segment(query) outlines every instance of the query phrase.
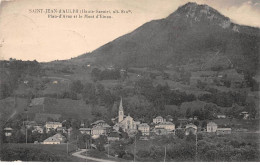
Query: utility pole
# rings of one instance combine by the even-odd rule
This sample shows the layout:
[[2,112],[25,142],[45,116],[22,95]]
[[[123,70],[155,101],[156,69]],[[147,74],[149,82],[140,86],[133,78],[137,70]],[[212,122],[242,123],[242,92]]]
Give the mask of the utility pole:
[[67,142],[67,157],[69,154],[69,150],[68,139]]
[[135,135],[135,139],[134,152],[134,163],[136,161],[136,157],[135,159],[136,153],[136,137]]
[[166,160],[166,145],[165,147],[165,151],[164,158],[164,163]]
[[197,163],[197,149],[198,151],[197,146],[197,131],[196,133],[196,147],[195,160]]
[[26,145],[27,143],[27,125],[25,125],[26,131]]
[[[87,152],[87,141],[86,143],[86,154]],[[87,163],[87,154],[86,156],[86,160],[85,160]]]
[[108,142],[108,159],[109,157],[109,140]]
[[27,138],[28,134],[27,136],[27,130],[28,118],[28,112],[26,108],[26,111],[27,121],[25,125],[26,135],[26,145],[27,143]]

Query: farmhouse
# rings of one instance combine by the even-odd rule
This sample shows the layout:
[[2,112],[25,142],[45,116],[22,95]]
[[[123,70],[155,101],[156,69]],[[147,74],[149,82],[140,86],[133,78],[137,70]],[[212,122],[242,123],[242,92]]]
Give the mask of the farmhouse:
[[217,135],[220,135],[231,134],[231,128],[218,128],[216,132],[217,132]]
[[53,135],[55,136],[50,137],[43,141],[43,144],[60,144],[65,142],[65,140],[66,140],[64,136],[58,133],[58,134]]
[[216,123],[212,122],[209,122],[207,125],[207,132],[216,132],[217,131],[217,127],[218,127]]

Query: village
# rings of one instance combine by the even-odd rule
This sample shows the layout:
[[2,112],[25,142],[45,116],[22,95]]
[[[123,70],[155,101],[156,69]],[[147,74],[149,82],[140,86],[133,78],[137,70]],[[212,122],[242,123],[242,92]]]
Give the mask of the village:
[[[219,135],[227,135],[232,133],[232,129],[227,127],[223,128],[219,127],[216,123],[209,121],[206,126],[206,128],[202,128],[196,125],[197,117],[189,118],[190,119],[184,118],[177,119],[181,122],[177,128],[173,122],[173,118],[169,115],[164,118],[160,116],[155,117],[151,123],[141,123],[140,121],[136,121],[129,115],[131,114],[125,115],[124,112],[122,98],[121,98],[117,117],[111,119],[114,125],[112,126],[108,124],[103,120],[98,120],[92,123],[91,122],[91,126],[86,128],[84,123],[81,122],[79,130],[81,134],[85,134],[90,135],[92,139],[97,139],[102,135],[107,137],[107,142],[119,141],[121,138],[121,133],[123,132],[127,133],[129,137],[135,137],[138,132],[141,134],[140,140],[148,140],[154,138],[154,136],[174,135],[179,131],[183,131],[186,136],[190,134],[205,133]],[[72,129],[71,127],[67,129],[62,122],[48,121],[43,125],[39,125],[34,121],[25,121],[26,133],[26,137],[28,133],[26,129],[30,129],[32,132],[36,132],[43,135],[44,131],[47,133],[51,131],[55,132],[55,135],[51,136],[46,139],[42,141],[35,141],[34,144],[62,144],[68,142]],[[11,137],[12,135],[13,129],[7,126],[4,130],[6,138]],[[249,116],[248,112],[240,112],[244,120],[248,120]],[[218,115],[217,118],[221,119],[226,118],[226,115]],[[26,138],[26,144],[27,142],[27,136]],[[95,145],[91,145],[95,147],[96,149]]]

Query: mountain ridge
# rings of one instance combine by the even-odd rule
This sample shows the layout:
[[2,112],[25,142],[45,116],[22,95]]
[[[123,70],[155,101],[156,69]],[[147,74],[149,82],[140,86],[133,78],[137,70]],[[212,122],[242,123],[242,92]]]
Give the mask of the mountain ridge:
[[[213,54],[220,51],[222,55],[227,56],[234,64],[234,66],[243,72],[251,72],[255,75],[259,64],[259,39],[260,33],[259,28],[239,25],[234,23],[227,17],[207,5],[199,5],[195,3],[187,3],[165,18],[157,20],[153,20],[144,24],[133,31],[118,38],[102,46],[90,53],[79,56],[78,59],[89,57],[95,58],[95,63],[105,66],[114,65],[124,67],[136,66],[141,67],[159,66],[187,64],[186,61],[192,59],[200,63],[208,56],[207,54]],[[242,65],[241,61],[245,61],[246,65]]]

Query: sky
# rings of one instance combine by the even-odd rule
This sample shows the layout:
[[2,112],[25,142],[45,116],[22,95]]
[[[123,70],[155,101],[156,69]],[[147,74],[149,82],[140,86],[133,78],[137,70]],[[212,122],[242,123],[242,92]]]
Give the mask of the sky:
[[[188,2],[195,2],[199,4],[206,4],[216,9],[224,15],[228,17],[235,23],[257,27],[260,27],[260,0],[0,0],[0,60],[14,58],[24,60],[36,60],[40,62],[45,62],[57,60],[69,59],[87,52],[90,52],[107,43],[121,36],[134,30],[143,24],[152,20],[164,18],[171,14],[180,6]],[[78,18],[48,18],[48,14],[42,13],[33,13],[29,11],[35,9],[74,9],[97,10],[101,11],[106,10],[131,11],[131,13],[117,14],[110,14],[112,18],[93,19],[89,18],[82,19]]]

